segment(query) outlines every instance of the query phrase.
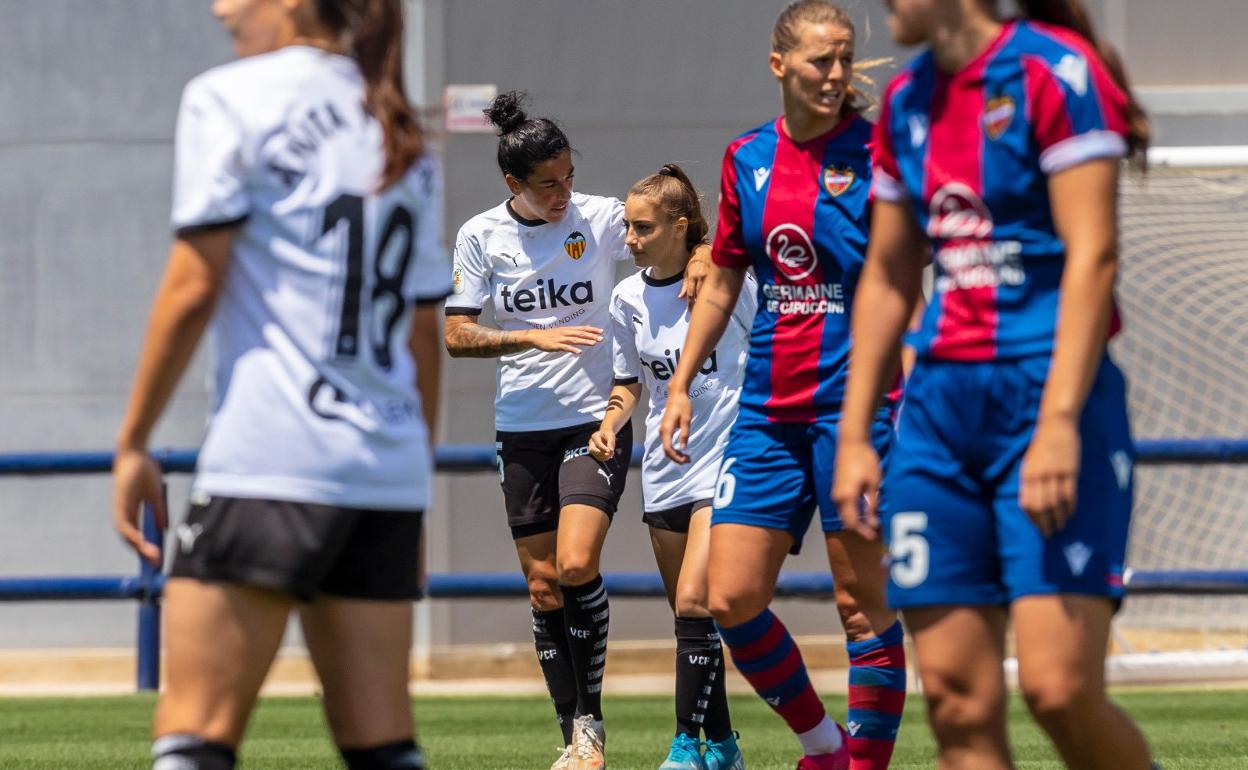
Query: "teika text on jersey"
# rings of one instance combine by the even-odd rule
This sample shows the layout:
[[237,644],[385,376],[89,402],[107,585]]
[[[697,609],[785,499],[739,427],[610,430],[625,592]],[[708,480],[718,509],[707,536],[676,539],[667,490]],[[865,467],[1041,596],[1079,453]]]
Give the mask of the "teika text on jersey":
[[529,289],[518,289],[513,292],[510,286],[501,287],[501,297],[504,309],[509,312],[528,312],[537,309],[543,310],[589,304],[594,301],[593,281],[578,282],[571,284],[556,284],[553,279],[538,280],[536,291]]
[[[666,358],[657,360],[648,360],[642,356],[641,363],[651,370],[657,380],[666,381],[672,377],[679,363],[681,355],[681,349],[677,347],[674,353],[670,350],[663,350]],[[706,375],[718,372],[717,355],[717,350],[713,350],[711,354],[706,360],[698,373]]]

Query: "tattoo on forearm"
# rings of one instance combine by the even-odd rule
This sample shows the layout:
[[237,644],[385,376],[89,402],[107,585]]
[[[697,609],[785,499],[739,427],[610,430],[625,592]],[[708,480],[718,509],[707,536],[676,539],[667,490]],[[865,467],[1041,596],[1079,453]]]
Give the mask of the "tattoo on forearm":
[[723,313],[724,315],[731,316],[732,312],[731,308],[727,308],[709,296],[704,295],[698,298],[700,299],[697,301],[707,304]]
[[610,411],[614,409],[622,412],[625,408],[623,397],[616,395],[610,396],[606,411]]
[[469,357],[495,357],[525,350],[528,346],[519,340],[518,332],[492,328],[475,323],[464,323],[450,332],[451,343],[448,347],[454,355]]

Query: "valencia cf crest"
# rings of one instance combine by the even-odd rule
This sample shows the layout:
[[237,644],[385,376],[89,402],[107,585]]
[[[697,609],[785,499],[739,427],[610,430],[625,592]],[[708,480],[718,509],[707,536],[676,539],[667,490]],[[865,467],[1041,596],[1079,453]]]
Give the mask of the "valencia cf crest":
[[583,234],[578,231],[574,231],[564,240],[564,248],[569,257],[575,260],[579,260],[585,253],[587,247],[587,243]]
[[855,173],[851,167],[838,168],[834,166],[829,166],[824,168],[822,175],[822,184],[832,197],[837,197],[843,193],[851,186],[855,179]]
[[986,132],[991,139],[995,140],[1001,137],[1009,127],[1015,114],[1015,103],[1011,96],[1003,95],[988,100],[983,117],[983,123]]

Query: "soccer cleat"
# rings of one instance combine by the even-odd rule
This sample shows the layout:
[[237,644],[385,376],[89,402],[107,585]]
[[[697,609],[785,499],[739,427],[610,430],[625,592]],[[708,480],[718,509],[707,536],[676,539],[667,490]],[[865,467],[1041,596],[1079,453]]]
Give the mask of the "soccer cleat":
[[550,770],[569,770],[572,766],[572,746],[570,744],[560,749],[561,753],[558,759],[552,765]]
[[574,717],[573,730],[573,742],[571,748],[571,762],[568,770],[605,770],[606,764],[604,753],[606,736],[603,721],[593,719],[592,715],[583,715]]
[[705,770],[706,766],[700,753],[700,745],[697,740],[684,733],[678,733],[673,740],[667,757],[657,770]]
[[842,740],[840,748],[830,754],[808,755],[801,758],[798,762],[796,770],[849,770],[851,757],[848,742],[848,736],[844,728],[837,724]]
[[737,735],[734,733],[722,741],[706,741],[706,748],[703,758],[706,770],[745,770],[744,760],[736,741]]

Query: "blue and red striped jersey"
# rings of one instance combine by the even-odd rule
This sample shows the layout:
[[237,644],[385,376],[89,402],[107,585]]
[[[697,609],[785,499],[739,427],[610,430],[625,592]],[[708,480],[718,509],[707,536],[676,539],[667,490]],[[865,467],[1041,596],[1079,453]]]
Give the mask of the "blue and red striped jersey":
[[823,136],[797,143],[788,136],[779,118],[746,133],[729,145],[723,161],[718,225],[712,255],[718,265],[739,268],[753,267],[758,281],[758,309],[752,325],[749,356],[739,405],[779,422],[807,422],[838,413],[844,396],[850,340],[850,303],[862,267],[867,240],[871,169],[868,145],[872,124],[854,115]]
[[985,51],[956,74],[942,73],[929,51],[919,56],[891,82],[884,94],[874,144],[875,177],[872,194],[876,199],[908,202],[931,243],[936,275],[934,294],[920,327],[907,338],[921,356],[950,360],[979,361],[1052,353],[1065,248],[1054,227],[1047,184],[1049,175],[1093,159],[1122,157],[1126,150],[1126,98],[1090,44],[1071,30],[1028,21],[1011,21]]

